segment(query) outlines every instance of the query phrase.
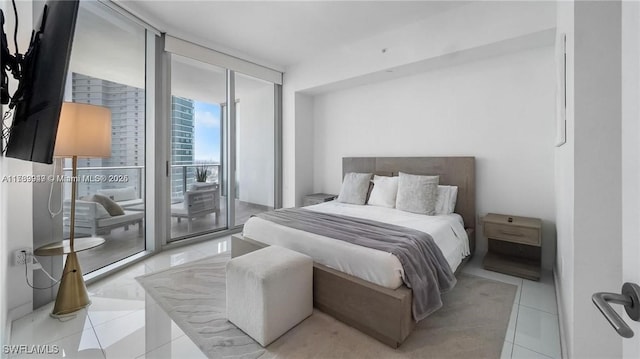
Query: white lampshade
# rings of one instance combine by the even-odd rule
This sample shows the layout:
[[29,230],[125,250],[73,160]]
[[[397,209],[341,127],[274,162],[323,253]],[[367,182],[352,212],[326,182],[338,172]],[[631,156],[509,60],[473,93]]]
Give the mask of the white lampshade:
[[111,111],[105,107],[80,103],[64,102],[62,107],[55,145],[54,157],[71,157],[75,156],[84,158],[111,157]]

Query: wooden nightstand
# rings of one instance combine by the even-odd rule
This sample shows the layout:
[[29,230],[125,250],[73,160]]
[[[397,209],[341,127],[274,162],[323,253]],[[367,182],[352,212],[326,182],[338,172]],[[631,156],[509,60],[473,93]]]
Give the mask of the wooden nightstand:
[[534,280],[539,280],[541,269],[541,255],[542,223],[541,219],[496,214],[490,213],[483,218],[483,233],[488,239],[488,251],[484,259],[484,268],[490,270]]
[[325,202],[331,201],[338,197],[337,196],[337,195],[332,194],[320,193],[317,193],[313,194],[307,195],[303,197],[303,206],[306,206],[318,204]]

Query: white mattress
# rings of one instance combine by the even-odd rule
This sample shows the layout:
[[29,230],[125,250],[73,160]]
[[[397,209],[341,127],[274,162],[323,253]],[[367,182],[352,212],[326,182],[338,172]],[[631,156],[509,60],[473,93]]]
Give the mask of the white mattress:
[[[279,245],[309,255],[316,262],[387,288],[395,289],[402,285],[403,270],[398,258],[389,253],[310,233],[280,225],[257,217],[252,217],[245,223],[243,235],[251,239],[271,245]],[[353,205],[332,201],[304,208],[310,210],[369,219],[385,223],[398,225],[422,231],[430,234],[442,252],[453,271],[459,266],[463,258],[469,254],[468,238],[463,226],[462,217],[457,214],[429,216],[406,212],[395,209],[364,205]]]

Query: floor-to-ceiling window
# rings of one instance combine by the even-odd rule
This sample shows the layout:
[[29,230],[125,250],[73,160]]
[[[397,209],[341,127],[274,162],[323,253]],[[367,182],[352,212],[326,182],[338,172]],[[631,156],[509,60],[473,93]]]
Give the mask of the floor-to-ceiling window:
[[[144,222],[145,214],[145,118],[146,110],[145,95],[146,33],[145,29],[102,4],[92,1],[80,3],[64,100],[107,107],[111,110],[112,130],[112,145],[110,158],[98,158],[78,159],[78,179],[100,178],[105,180],[95,181],[78,181],[78,201],[76,207],[76,236],[100,236],[106,239],[105,244],[94,249],[78,253],[85,274],[145,250]],[[63,184],[63,219],[64,237],[68,238],[69,228],[70,184]],[[125,214],[112,215],[96,200],[96,196],[105,196],[122,208]],[[70,163],[67,159],[64,163],[65,174],[70,175]]]
[[277,133],[279,129],[278,92],[281,85],[282,73],[167,36],[165,48],[171,55],[171,85],[170,148],[170,177],[169,181],[171,241],[218,231],[238,229],[251,215],[274,209],[279,202],[278,159]]

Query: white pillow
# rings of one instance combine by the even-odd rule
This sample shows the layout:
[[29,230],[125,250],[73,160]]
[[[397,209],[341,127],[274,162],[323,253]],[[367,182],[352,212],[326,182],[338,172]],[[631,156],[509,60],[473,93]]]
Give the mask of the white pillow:
[[390,208],[394,209],[398,190],[398,177],[391,177],[375,175],[373,181],[374,185],[369,198],[368,203],[370,205]]
[[450,186],[450,193],[449,204],[448,213],[454,213],[457,199],[458,187],[456,186]]
[[342,185],[340,193],[337,200],[339,202],[361,205],[365,205],[372,173],[356,173],[350,172],[345,175]]
[[436,201],[436,205],[435,212],[437,215],[450,214],[454,212],[457,196],[458,187],[456,186],[438,185],[438,191]]
[[[95,205],[96,208],[95,219],[110,218],[111,216],[105,208],[99,203],[87,200],[76,200],[76,205],[84,205],[85,207],[89,207]],[[70,206],[70,202],[72,202],[68,200],[65,200],[65,206]]]
[[450,190],[450,186],[440,185],[439,184],[437,192],[435,212],[438,215],[446,214],[449,206]]
[[398,192],[396,202],[396,208],[400,210],[415,213],[430,215],[434,215],[438,189],[439,176],[427,176],[413,175],[399,172]]

